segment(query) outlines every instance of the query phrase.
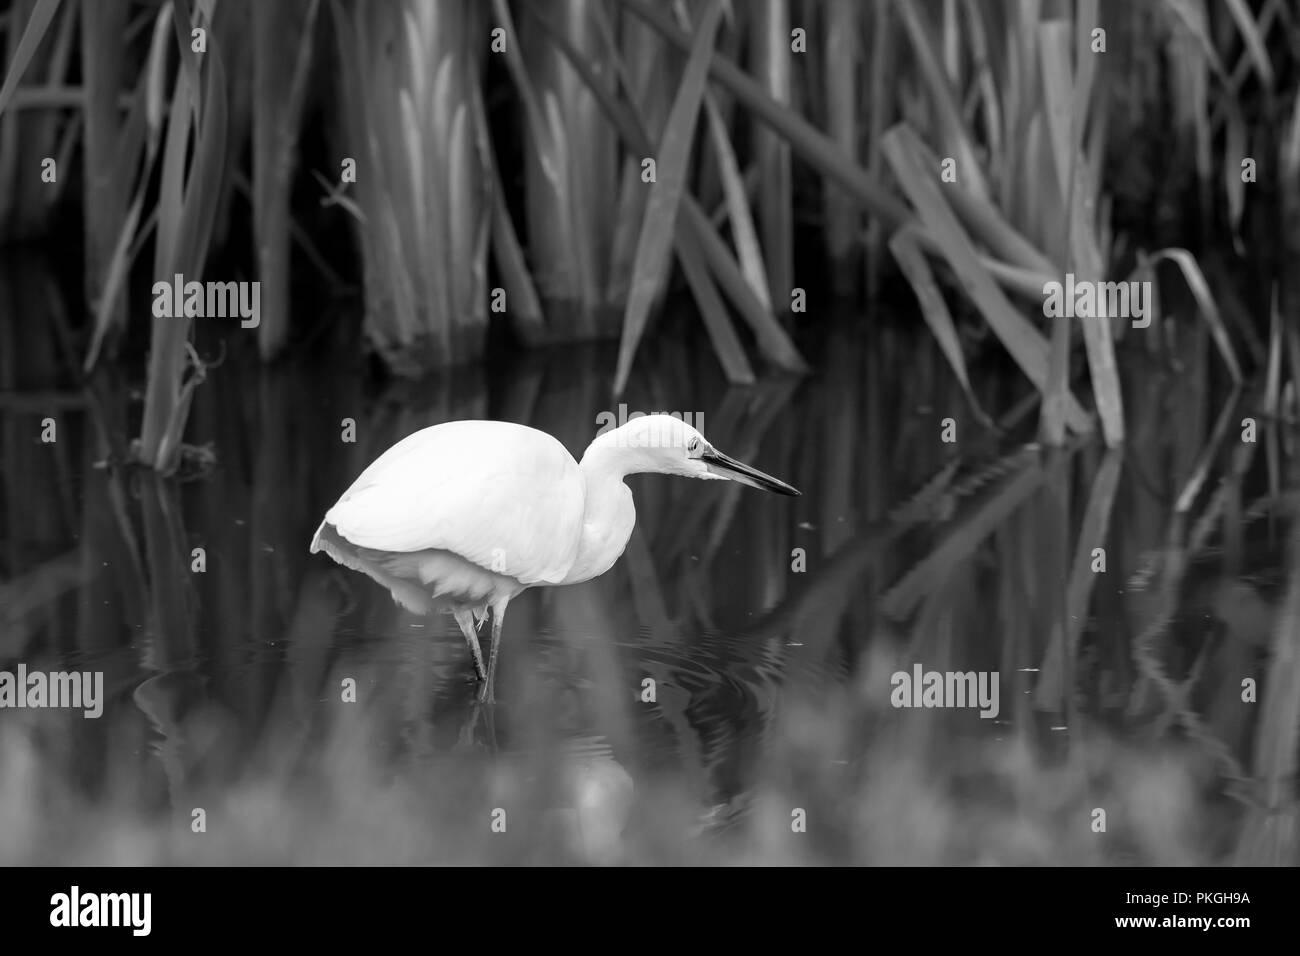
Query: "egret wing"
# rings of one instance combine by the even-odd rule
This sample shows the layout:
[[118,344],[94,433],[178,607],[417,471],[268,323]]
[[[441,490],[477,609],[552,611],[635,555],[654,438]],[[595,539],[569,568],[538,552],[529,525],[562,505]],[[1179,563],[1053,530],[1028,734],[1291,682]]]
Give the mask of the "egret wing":
[[577,555],[585,507],[585,483],[577,463],[560,442],[544,432],[508,422],[458,421],[425,428],[396,444],[372,463],[328,512],[325,519],[342,537],[359,547],[400,553],[442,548],[489,570],[515,578],[525,584],[556,583],[562,580]]

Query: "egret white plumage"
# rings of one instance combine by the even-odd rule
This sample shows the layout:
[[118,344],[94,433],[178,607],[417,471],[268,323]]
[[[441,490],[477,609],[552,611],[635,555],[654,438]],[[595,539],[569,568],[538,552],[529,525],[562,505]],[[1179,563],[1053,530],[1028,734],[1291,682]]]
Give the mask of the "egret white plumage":
[[[641,472],[729,480],[785,495],[799,495],[797,489],[717,451],[695,428],[670,415],[647,415],[595,437],[578,463],[557,439],[532,427],[497,421],[454,421],[422,429],[399,441],[368,466],[326,514],[311,543],[311,553],[323,550],[343,566],[362,572],[390,590],[396,603],[420,615],[442,608],[453,613],[473,657],[482,700],[491,702],[504,613],[510,600],[528,587],[582,583],[606,572],[623,552],[634,526],[636,509],[624,478]],[[492,617],[490,657],[485,671],[477,633],[490,608]]]

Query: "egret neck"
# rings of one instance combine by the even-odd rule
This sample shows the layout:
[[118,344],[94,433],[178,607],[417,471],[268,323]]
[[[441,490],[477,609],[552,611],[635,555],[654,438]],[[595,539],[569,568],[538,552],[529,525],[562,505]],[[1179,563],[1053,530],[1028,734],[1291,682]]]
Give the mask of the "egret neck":
[[629,463],[628,449],[605,443],[597,439],[588,448],[579,464],[586,486],[585,508],[577,557],[561,584],[580,583],[601,575],[613,565],[624,550],[635,523],[635,508],[631,491],[624,482]]

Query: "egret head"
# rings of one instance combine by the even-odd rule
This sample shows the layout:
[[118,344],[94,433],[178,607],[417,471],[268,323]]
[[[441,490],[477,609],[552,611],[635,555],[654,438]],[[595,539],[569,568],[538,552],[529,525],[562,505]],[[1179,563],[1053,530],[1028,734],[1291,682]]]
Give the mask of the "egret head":
[[652,473],[676,475],[708,480],[717,479],[733,480],[758,489],[785,495],[800,495],[799,491],[789,485],[725,455],[713,447],[700,432],[675,415],[655,414],[635,417],[619,427],[599,435],[590,445],[587,454],[612,457],[623,474]]

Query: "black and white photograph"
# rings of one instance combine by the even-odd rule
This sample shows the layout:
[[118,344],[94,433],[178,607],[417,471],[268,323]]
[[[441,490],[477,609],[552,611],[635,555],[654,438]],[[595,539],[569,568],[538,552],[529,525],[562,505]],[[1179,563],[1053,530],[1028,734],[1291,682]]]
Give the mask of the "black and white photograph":
[[1300,9],[1283,0],[0,0],[0,867],[37,868],[58,890],[23,922],[149,936],[151,900],[110,875],[251,868],[943,868],[979,892],[984,867],[1145,873],[1069,905],[1118,936],[1145,926],[1213,932],[1219,942],[1260,923],[1239,872],[1300,865]]

